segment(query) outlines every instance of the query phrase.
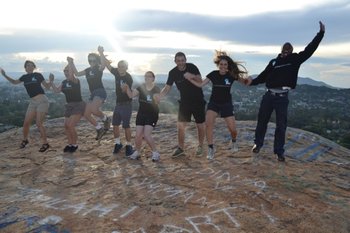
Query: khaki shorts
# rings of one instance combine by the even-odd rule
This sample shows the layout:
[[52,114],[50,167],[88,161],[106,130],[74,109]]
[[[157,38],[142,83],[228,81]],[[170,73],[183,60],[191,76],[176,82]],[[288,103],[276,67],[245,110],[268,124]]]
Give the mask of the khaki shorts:
[[84,115],[85,107],[86,105],[84,101],[80,101],[82,102],[75,102],[67,103],[65,106],[65,111],[64,116],[68,118],[69,117],[73,115]]
[[47,113],[49,108],[49,102],[47,97],[45,96],[47,95],[40,94],[30,99],[29,104],[27,109],[27,113],[30,112],[42,112]]

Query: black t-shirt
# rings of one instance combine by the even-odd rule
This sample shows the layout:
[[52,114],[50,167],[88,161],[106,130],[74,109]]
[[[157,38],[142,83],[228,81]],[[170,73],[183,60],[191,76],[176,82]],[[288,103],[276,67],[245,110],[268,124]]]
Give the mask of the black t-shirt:
[[158,86],[154,86],[151,90],[147,90],[145,84],[144,84],[136,88],[139,93],[139,112],[146,113],[154,113],[158,114],[159,112],[159,108],[154,99],[154,95],[160,93],[160,89]]
[[30,97],[31,98],[36,96],[39,94],[45,94],[44,90],[41,85],[42,81],[44,81],[44,77],[39,73],[36,72],[32,73],[23,75],[18,79],[22,82],[23,82],[27,92]]
[[80,84],[80,82],[77,78],[77,83],[67,80],[62,81],[61,91],[65,95],[67,103],[74,102],[81,102],[82,100]]
[[195,103],[200,103],[204,102],[204,97],[202,89],[194,85],[189,81],[184,78],[184,73],[188,72],[195,75],[200,75],[200,73],[198,69],[194,64],[190,63],[186,63],[186,69],[183,71],[181,71],[176,67],[171,70],[168,75],[168,79],[166,83],[167,85],[172,86],[175,81],[175,83],[180,93],[180,100],[182,103],[186,103],[190,104]]
[[86,78],[89,86],[89,89],[91,93],[95,90],[100,88],[104,88],[102,81],[102,77],[103,73],[99,68],[98,66],[93,66],[95,67],[90,67],[85,69]]
[[111,72],[115,77],[115,81],[116,97],[116,102],[119,103],[131,102],[132,100],[132,99],[128,97],[127,93],[123,92],[120,85],[126,83],[131,89],[133,82],[133,80],[131,76],[128,72],[123,76],[120,75],[117,68],[113,68],[112,67]]
[[212,93],[210,99],[211,102],[220,103],[227,103],[232,102],[232,98],[230,90],[232,85],[234,81],[234,77],[228,73],[224,74],[226,75],[221,75],[218,70],[215,70],[208,74],[207,77],[212,83]]

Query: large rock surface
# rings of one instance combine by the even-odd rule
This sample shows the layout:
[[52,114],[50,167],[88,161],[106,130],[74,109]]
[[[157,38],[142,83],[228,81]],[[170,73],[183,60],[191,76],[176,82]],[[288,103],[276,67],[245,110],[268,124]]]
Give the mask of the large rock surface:
[[[196,157],[195,153],[197,145],[195,125],[191,123],[188,127],[186,137],[186,155],[176,159],[170,157],[177,143],[176,122],[176,115],[161,115],[159,122],[153,134],[161,152],[161,162],[155,164],[151,160],[149,147],[144,145],[142,160],[133,161],[126,158],[124,148],[119,155],[112,154],[113,146],[112,129],[99,142],[95,140],[95,132],[89,124],[82,120],[78,126],[79,142],[79,150],[73,154],[62,152],[66,139],[63,128],[63,119],[50,120],[46,124],[51,149],[44,153],[37,152],[40,146],[39,133],[35,127],[31,128],[30,144],[24,149],[17,149],[21,139],[21,129],[16,129],[0,134],[0,232],[104,232],[108,233],[125,232],[145,233],[166,232],[293,232],[350,232],[350,197],[349,150],[327,140],[317,135],[288,127],[286,149],[287,159],[286,163],[278,162],[272,152],[274,124],[269,125],[264,146],[259,155],[253,156],[250,151],[254,135],[255,122],[237,121],[239,135],[238,140],[240,151],[233,155],[229,149],[230,137],[222,119],[217,119],[215,135],[216,153],[215,161],[207,161],[206,156]],[[125,143],[123,130],[121,140]]]

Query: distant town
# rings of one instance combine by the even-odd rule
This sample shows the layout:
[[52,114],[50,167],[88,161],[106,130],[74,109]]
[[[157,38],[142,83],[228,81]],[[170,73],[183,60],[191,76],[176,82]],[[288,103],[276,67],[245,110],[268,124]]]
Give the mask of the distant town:
[[[330,87],[322,83],[307,79],[303,79],[313,85],[305,84],[298,85],[296,89],[291,91],[289,98],[290,102],[289,105],[288,126],[305,130],[318,134],[350,149],[350,89],[342,89]],[[3,132],[14,127],[22,127],[24,117],[27,107],[29,98],[22,84],[17,85],[13,85],[2,79],[0,82],[0,132]],[[235,83],[231,91],[237,120],[256,120],[261,98],[266,90],[264,85],[248,87],[244,86],[239,83]],[[46,91],[48,97],[50,101],[49,119],[63,117],[65,99],[63,94],[56,94],[51,91]],[[175,86],[174,86],[168,96],[160,103],[160,111],[163,113],[177,113],[177,103],[179,96],[178,92]],[[115,103],[115,86],[114,79],[110,77],[103,80],[108,94],[108,98],[102,110],[107,111],[113,111]],[[86,82],[82,77],[82,91],[83,97],[86,101],[89,97],[89,93]],[[208,100],[211,93],[211,86],[210,84],[203,88],[206,100]],[[161,88],[164,87],[165,75],[156,81]],[[134,76],[135,82],[134,87],[138,86],[138,82],[142,82],[143,78],[139,76]],[[136,111],[138,107],[137,99],[134,99],[133,109]],[[56,78],[55,83],[60,83],[63,78]],[[275,122],[274,113],[270,121]]]

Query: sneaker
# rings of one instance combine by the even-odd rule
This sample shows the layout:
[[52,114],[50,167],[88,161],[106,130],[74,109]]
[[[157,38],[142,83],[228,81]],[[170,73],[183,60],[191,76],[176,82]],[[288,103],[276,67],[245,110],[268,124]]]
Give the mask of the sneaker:
[[152,162],[158,162],[160,159],[160,154],[157,152],[152,152]]
[[40,147],[39,152],[45,152],[48,148],[49,150],[50,145],[47,143],[43,144],[42,143],[41,149]]
[[232,152],[235,153],[239,151],[237,142],[232,142]]
[[196,153],[197,156],[202,156],[203,154],[203,146],[198,146]]
[[69,152],[71,149],[71,145],[67,145],[63,150],[63,152]]
[[24,141],[23,139],[20,145],[21,150],[22,149],[26,147],[26,146],[29,142],[26,138]]
[[278,157],[278,161],[283,162],[285,162],[285,158],[284,155],[277,155]]
[[252,149],[252,152],[255,153],[259,153],[260,149],[262,148],[260,147],[255,144],[254,145]]
[[116,153],[120,153],[119,152],[123,146],[122,144],[115,144],[113,153],[118,154]]
[[178,157],[184,154],[184,150],[179,147],[177,147],[177,148],[174,152],[172,156],[174,158]]
[[74,146],[75,145],[72,145],[69,152],[73,153],[78,149],[78,145]]
[[[139,159],[140,157],[140,156],[137,150],[135,150],[129,157],[130,159],[135,160]],[[127,145],[126,147],[128,147]]]
[[101,128],[95,131],[97,132],[96,140],[100,140],[105,133],[106,131],[105,132],[104,128]]
[[212,148],[208,147],[208,151],[207,158],[208,160],[212,160],[214,157],[215,152],[214,148]]
[[110,129],[111,123],[111,118],[109,117],[107,117],[105,121],[103,121],[104,126],[104,130],[107,131]]
[[134,152],[134,151],[131,145],[126,145],[125,150],[125,155],[127,156],[131,156]]

